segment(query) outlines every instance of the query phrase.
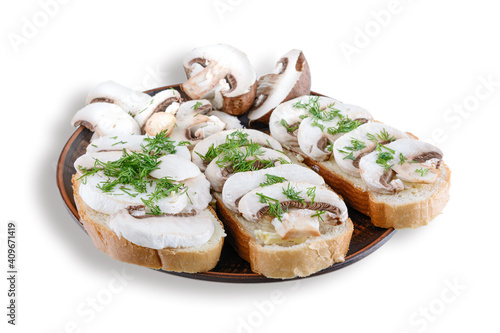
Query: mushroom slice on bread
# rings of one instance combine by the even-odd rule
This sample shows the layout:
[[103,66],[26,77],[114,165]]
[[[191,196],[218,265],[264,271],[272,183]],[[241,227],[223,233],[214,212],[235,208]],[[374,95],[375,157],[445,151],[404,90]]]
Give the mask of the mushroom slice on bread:
[[210,100],[216,109],[220,109],[227,113],[235,115],[240,115],[246,112],[251,106],[255,98],[256,86],[256,73],[245,53],[231,46],[223,44],[217,44],[197,48],[188,53],[184,59],[183,63],[184,69],[189,80],[181,85],[182,90],[192,99],[198,99],[205,98]]
[[322,177],[312,170],[297,164],[285,164],[265,169],[253,171],[241,172],[233,175],[227,179],[223,186],[222,195],[224,205],[234,212],[238,212],[238,203],[242,196],[254,189],[292,180],[299,182],[303,182],[315,185],[324,185],[325,183]]
[[116,233],[118,237],[123,237],[134,244],[154,249],[173,248],[179,248],[203,245],[211,238],[215,230],[213,220],[213,215],[205,211],[199,213],[193,216],[174,216],[164,215],[156,216],[146,215],[143,207],[135,207],[131,206],[117,211],[111,215],[108,221],[108,226]]
[[151,97],[147,94],[121,85],[113,81],[105,81],[94,87],[89,93],[87,97],[86,104],[89,104],[97,102],[103,102],[116,104],[128,113],[135,115],[149,102]]
[[388,125],[380,123],[367,123],[360,126],[356,129],[344,135],[335,141],[333,147],[333,152],[336,162],[341,169],[350,175],[360,177],[359,165],[361,158],[375,150],[384,149],[383,146],[393,141],[401,139],[407,139],[411,137],[408,134],[401,131]]
[[310,94],[311,78],[309,66],[305,57],[301,50],[294,49],[282,56],[278,61],[275,68],[272,73],[262,76],[257,82],[257,88],[256,97],[248,114],[250,124],[255,121],[257,122],[268,123],[270,114],[279,104],[295,98],[301,96]]
[[71,120],[71,124],[76,127],[80,125],[84,126],[95,133],[98,137],[107,135],[111,136],[116,135],[120,135],[141,134],[141,130],[138,124],[133,117],[117,105],[103,102],[98,102],[87,105],[76,113]]
[[205,171],[205,175],[210,182],[213,190],[221,193],[225,182],[232,174],[244,171],[264,169],[272,167],[276,165],[291,163],[290,159],[283,153],[272,149],[262,147],[258,144],[254,144],[249,146],[237,147],[224,151],[211,161],[208,165]]
[[[322,118],[333,111],[330,111],[331,107],[337,107],[341,102],[331,98],[308,95],[299,97],[283,103],[276,107],[272,113],[269,120],[269,127],[271,135],[283,145],[291,147],[298,147],[299,145],[297,137],[298,129],[301,123],[304,119],[315,115]],[[327,116],[333,119],[333,114],[332,116]]]
[[160,113],[164,112],[171,115],[175,115],[180,105],[181,97],[178,91],[174,89],[166,89],[155,94],[154,96],[150,97],[147,103],[143,105],[143,108],[137,112],[134,118],[137,122],[142,129],[153,114],[160,112]]
[[237,147],[246,146],[252,143],[256,143],[264,147],[280,151],[282,150],[281,144],[276,140],[270,136],[260,131],[249,129],[240,129],[238,130],[227,130],[216,133],[203,140],[199,141],[193,149],[192,154],[192,161],[199,167],[201,171],[205,171],[207,166],[220,152],[220,150],[230,147]]

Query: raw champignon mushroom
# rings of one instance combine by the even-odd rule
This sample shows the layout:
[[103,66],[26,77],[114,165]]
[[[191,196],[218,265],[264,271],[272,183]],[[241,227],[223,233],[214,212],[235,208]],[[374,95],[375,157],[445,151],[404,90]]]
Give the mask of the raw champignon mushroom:
[[254,100],[256,91],[256,72],[245,54],[239,50],[231,46],[223,44],[216,44],[194,49],[186,56],[183,62],[184,69],[189,80],[181,85],[182,90],[192,99],[208,99],[216,109],[220,109],[225,112],[234,115],[240,115],[246,112],[251,106]]
[[150,117],[155,113],[160,112],[164,112],[168,114],[175,115],[180,105],[181,98],[180,93],[173,89],[168,89],[160,92],[151,97],[148,101],[139,112],[138,111],[134,118],[142,129]]
[[297,164],[285,164],[266,169],[254,171],[243,172],[232,175],[224,184],[222,194],[224,205],[234,212],[238,212],[237,204],[243,195],[258,187],[262,187],[268,179],[268,175],[284,178],[284,181],[288,181],[305,182],[314,185],[324,185],[325,183],[322,177],[311,169]]
[[213,234],[215,229],[213,220],[209,213],[203,212],[193,216],[174,216],[164,215],[156,216],[146,215],[143,207],[132,206],[119,210],[110,216],[108,222],[108,226],[116,233],[118,237],[122,237],[137,245],[155,249],[172,248],[178,248],[202,245],[209,241]]
[[149,175],[154,178],[160,178],[167,177],[175,181],[182,181],[186,179],[194,178],[201,174],[201,172],[197,166],[193,163],[179,156],[175,155],[165,155],[158,158],[158,161],[162,163],[160,163],[155,170],[151,171]]
[[309,65],[302,51],[294,49],[285,54],[281,59],[279,59],[273,72],[263,76],[257,81],[257,88],[256,97],[252,106],[248,113],[249,123],[251,127],[253,122],[268,123],[270,115],[272,110],[282,103],[297,97],[310,94],[311,80]]
[[111,136],[115,135],[119,135],[142,134],[139,126],[132,116],[123,110],[122,108],[115,104],[100,102],[96,102],[86,106],[77,112],[73,117],[71,122],[74,127],[81,125],[86,127],[90,130],[95,132],[99,137],[107,135]]
[[150,98],[148,94],[129,88],[112,81],[105,81],[94,87],[89,93],[87,97],[86,104],[89,104],[99,102],[113,103],[121,107],[125,111],[134,115],[142,109],[144,105],[149,102]]
[[[388,169],[378,163],[377,162],[380,152],[374,151],[360,159],[359,168],[361,177],[369,189],[375,192],[387,194],[392,194],[405,189],[404,185],[400,179],[393,179],[394,171],[390,168]],[[386,161],[389,165],[397,163],[397,161],[393,159]]]
[[397,140],[410,138],[409,135],[391,126],[380,123],[367,123],[360,126],[356,129],[350,132],[345,134],[334,142],[333,148],[333,152],[336,162],[341,169],[350,175],[357,177],[361,177],[359,169],[359,165],[361,158],[376,149],[377,145],[386,145],[391,142]]
[[226,123],[226,125],[225,129],[228,130],[235,129],[239,129],[243,128],[243,126],[240,121],[237,117],[226,113],[221,111],[213,110],[206,115],[211,116],[215,116],[221,120],[222,122]]
[[164,112],[158,112],[160,113],[155,113],[149,117],[144,126],[144,130],[149,136],[154,136],[162,132],[165,132],[165,136],[169,136],[173,130],[175,126],[176,122],[176,118],[171,114]]
[[212,106],[208,100],[194,100],[182,103],[176,115],[176,124],[170,136],[172,138],[181,141],[187,141],[192,144],[209,136],[225,129],[226,124],[217,117],[206,115],[212,110]]

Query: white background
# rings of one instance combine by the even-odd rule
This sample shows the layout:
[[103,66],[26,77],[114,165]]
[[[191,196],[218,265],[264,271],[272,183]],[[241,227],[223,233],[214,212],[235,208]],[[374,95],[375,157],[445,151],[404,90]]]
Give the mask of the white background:
[[[491,332],[499,330],[498,215],[498,152],[500,92],[499,7],[491,0],[459,1],[401,0],[395,8],[389,0],[365,1],[252,1],[248,0],[196,1],[73,1],[44,9],[38,1],[3,1],[0,10],[2,59],[1,64],[1,169],[2,271],[6,271],[5,231],[8,219],[18,222],[19,269],[18,326],[6,325],[7,284],[1,277],[1,324],[11,332],[130,332],[167,331],[242,332],[319,331],[358,332]],[[388,243],[366,259],[339,271],[303,281],[253,285],[212,283],[176,277],[116,261],[99,252],[72,219],[61,201],[55,181],[55,165],[63,145],[75,129],[70,126],[71,115],[84,105],[86,94],[96,83],[111,79],[140,90],[185,81],[181,60],[193,47],[220,42],[228,43],[245,51],[261,76],[272,69],[277,59],[291,48],[303,49],[312,71],[312,90],[367,108],[378,119],[427,139],[433,138],[445,152],[445,160],[453,170],[451,199],[443,213],[428,226],[415,230],[398,231]],[[120,283],[113,276],[123,273],[131,277]],[[390,16],[378,15],[380,24],[373,13],[386,13],[391,8]],[[90,306],[92,299],[97,298],[97,311]],[[349,43],[352,54],[343,53]],[[38,24],[37,30],[29,29],[29,24]],[[481,82],[488,79],[494,83],[488,86]]]

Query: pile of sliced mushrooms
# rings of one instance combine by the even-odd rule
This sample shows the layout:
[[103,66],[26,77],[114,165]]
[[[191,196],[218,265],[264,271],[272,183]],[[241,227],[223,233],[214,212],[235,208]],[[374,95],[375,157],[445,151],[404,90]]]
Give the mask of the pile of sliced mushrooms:
[[[99,183],[111,180],[100,171],[86,178],[80,187],[80,196],[93,210],[110,215],[108,225],[119,235],[138,245],[156,248],[193,246],[208,241],[215,230],[205,209],[212,200],[210,190],[220,193],[226,206],[249,221],[263,224],[254,230],[255,235],[265,243],[288,241],[298,242],[321,235],[320,224],[340,225],[347,220],[347,209],[341,198],[325,186],[324,179],[312,170],[297,164],[282,150],[289,150],[316,161],[334,161],[347,174],[362,178],[369,190],[393,194],[405,189],[408,183],[432,183],[438,178],[442,152],[431,145],[417,140],[414,136],[373,120],[371,114],[363,108],[330,98],[310,95],[311,79],[309,66],[302,50],[291,50],[279,59],[273,71],[259,78],[245,53],[229,45],[217,44],[197,48],[188,53],[182,63],[188,80],[173,88],[157,89],[153,95],[131,89],[112,81],[100,83],[89,92],[85,106],[74,115],[71,125],[87,127],[93,134],[86,153],[75,162],[76,171],[91,170],[129,154],[142,152],[148,140],[159,135],[165,138],[174,149],[162,152],[155,162],[159,166],[147,175],[151,183],[144,193],[124,193],[123,187],[106,192],[101,191]],[[168,179],[180,189],[155,202],[160,212],[153,213],[144,204],[158,179]],[[271,135],[247,128],[269,128]]]

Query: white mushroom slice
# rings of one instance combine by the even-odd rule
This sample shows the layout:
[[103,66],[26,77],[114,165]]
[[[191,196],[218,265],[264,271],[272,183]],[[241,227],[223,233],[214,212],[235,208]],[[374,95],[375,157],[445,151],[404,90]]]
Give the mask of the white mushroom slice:
[[179,101],[180,103],[181,98],[180,93],[173,89],[168,89],[159,92],[150,98],[140,111],[138,111],[134,118],[137,122],[141,128],[145,126],[147,120],[156,112],[165,112],[169,114],[175,115],[180,106]]
[[281,103],[297,97],[310,94],[311,81],[310,70],[306,59],[302,51],[294,49],[285,54],[277,63],[275,68],[272,73],[262,76],[257,82],[257,91],[255,100],[248,114],[250,124],[255,121],[268,124],[271,111]]
[[422,183],[434,183],[440,174],[439,167],[442,161],[443,153],[440,149],[428,143],[422,141],[410,139],[402,139],[388,144],[387,147],[395,151],[395,158],[398,162],[393,165],[392,170],[396,172],[396,177],[409,182]]
[[176,123],[176,118],[171,114],[164,112],[160,112],[158,113],[154,113],[146,122],[144,126],[144,130],[149,136],[154,136],[164,131],[165,136],[169,136],[173,130]]
[[[219,154],[219,157],[217,157],[210,162],[205,171],[205,175],[211,184],[212,189],[217,192],[221,192],[226,181],[232,174],[238,172],[232,162],[225,163],[221,163]],[[273,165],[280,165],[283,161],[291,163],[290,159],[284,154],[275,150],[261,147],[258,154],[252,154],[247,151],[246,147],[238,148],[239,154],[242,158],[246,156],[245,161],[256,161],[252,166],[256,169],[261,169],[265,165],[260,161],[273,161]],[[231,153],[235,153],[233,150]]]
[[108,226],[116,233],[118,237],[123,237],[134,244],[154,249],[173,248],[179,248],[197,246],[204,244],[209,241],[213,234],[215,229],[213,219],[208,212],[205,211],[193,216],[149,216],[144,214],[144,211],[139,211],[128,208],[117,211],[108,219]]
[[387,125],[379,123],[366,123],[337,139],[334,143],[333,152],[336,162],[342,170],[351,175],[356,177],[360,177],[359,164],[361,158],[371,152],[379,145],[384,145],[396,140],[409,138],[409,135],[397,129]]
[[334,118],[329,120],[323,120],[311,117],[304,119],[300,124],[297,134],[298,143],[300,148],[304,154],[316,161],[324,161],[329,159],[332,155],[333,147],[333,143],[347,132],[354,129],[360,124],[368,122],[372,120],[371,114],[363,108],[357,106],[346,104],[336,103],[334,110],[336,111]]
[[90,91],[87,97],[86,104],[98,102],[114,103],[123,109],[124,111],[129,112],[133,115],[140,111],[149,101],[151,97],[148,94],[125,87],[113,81],[107,81],[99,84]]
[[[142,146],[147,146],[148,143],[146,139],[152,137],[145,135],[122,135],[118,136],[104,136],[97,139],[87,146],[87,153],[111,151],[118,151],[122,152],[124,148],[128,151],[140,152],[143,150]],[[174,155],[179,156],[189,161],[191,160],[191,154],[188,148],[183,145],[179,145],[179,141],[171,140],[176,149]]]
[[[279,202],[282,208],[311,209],[309,210],[327,211],[337,216],[339,222],[344,222],[348,216],[347,207],[341,198],[334,192],[324,187],[302,182],[295,182],[291,181],[272,185],[261,188],[256,188],[243,196],[240,200],[238,205],[238,209],[245,219],[254,222],[258,222],[262,217],[268,213],[270,204],[275,204]],[[286,192],[290,193],[290,190],[294,192],[295,196],[302,200],[292,200]]]
[[197,166],[193,163],[179,156],[173,155],[165,155],[158,158],[158,160],[160,163],[157,168],[149,173],[150,177],[159,178],[167,177],[175,181],[181,181],[187,179],[196,177],[202,173]]
[[106,151],[104,152],[90,152],[83,155],[76,159],[74,163],[74,167],[76,171],[80,174],[82,174],[82,169],[88,169],[92,168],[96,166],[96,160],[101,161],[99,162],[105,163],[118,160],[123,156],[123,151]]
[[141,131],[136,121],[126,112],[120,107],[114,104],[100,102],[96,102],[86,106],[77,112],[72,118],[71,123],[74,127],[81,125],[86,127],[90,130],[95,132],[98,136],[111,135],[121,135],[140,134]]
[[208,113],[208,116],[215,116],[221,120],[222,122],[226,123],[226,125],[225,129],[228,130],[235,129],[239,129],[243,128],[243,126],[238,118],[236,117],[221,111],[213,110]]
[[[141,206],[145,203],[140,199],[148,200],[148,196],[154,191],[155,183],[147,184],[146,192],[142,193],[135,192],[134,190],[126,186],[123,188],[117,186],[109,192],[102,192],[97,186],[106,181],[109,179],[100,172],[96,174],[86,177],[79,187],[79,194],[87,205],[91,208],[99,212],[106,214],[111,214],[118,210],[131,206]],[[182,212],[188,204],[188,197],[184,194],[173,192],[166,197],[161,199],[155,203],[162,212],[169,214],[177,214]],[[129,195],[130,192],[136,196]]]
[[[390,168],[386,168],[377,162],[380,152],[378,151],[374,151],[361,158],[359,164],[360,175],[364,182],[370,190],[380,193],[388,194],[392,194],[405,189],[404,185],[400,179],[393,179],[394,173]],[[398,162],[393,159],[387,159],[386,161],[389,166]]]
[[212,196],[210,192],[210,184],[203,173],[196,177],[185,180],[183,182],[187,187],[187,191],[188,203],[186,208],[182,211],[188,213],[193,210],[200,211],[206,208],[212,200]]
[[203,161],[200,155],[205,156],[209,150],[227,142],[229,140],[241,140],[241,146],[248,144],[250,142],[257,143],[265,147],[280,151],[282,150],[280,143],[270,136],[260,131],[249,129],[243,129],[241,130],[227,130],[214,134],[203,140],[199,141],[193,149],[192,154],[192,161],[199,167],[201,171],[205,171],[206,167],[210,161]]
[[[278,218],[274,218],[271,223],[274,226],[277,233],[282,239],[286,240],[293,239],[297,239],[309,237],[316,237],[321,236],[319,229],[320,224],[317,211],[306,209],[301,209],[299,210],[292,211],[285,213],[281,218],[280,222]],[[334,215],[329,212],[325,212],[324,215]]]
[[237,204],[243,195],[256,188],[266,186],[266,183],[269,183],[270,179],[287,181],[305,182],[314,185],[324,185],[325,183],[322,177],[311,169],[295,164],[285,164],[270,168],[261,170],[244,172],[233,174],[225,183],[223,187],[222,194],[224,205],[234,212],[238,212]]
[[221,109],[228,114],[240,115],[247,111],[252,104],[255,97],[256,87],[256,74],[245,53],[229,45],[219,44],[196,48],[191,51],[184,59],[183,64],[188,80],[188,81],[181,85],[182,90],[192,99],[196,99],[205,98],[210,100],[217,109]]
[[334,99],[325,97],[313,96],[302,96],[281,104],[275,108],[270,117],[269,122],[269,127],[271,135],[282,144],[286,146],[294,147],[298,147],[297,132],[300,124],[309,114],[309,108],[306,106],[311,104],[311,101],[317,101],[316,105],[318,110],[326,110],[328,107],[333,105],[337,108],[342,103]]

